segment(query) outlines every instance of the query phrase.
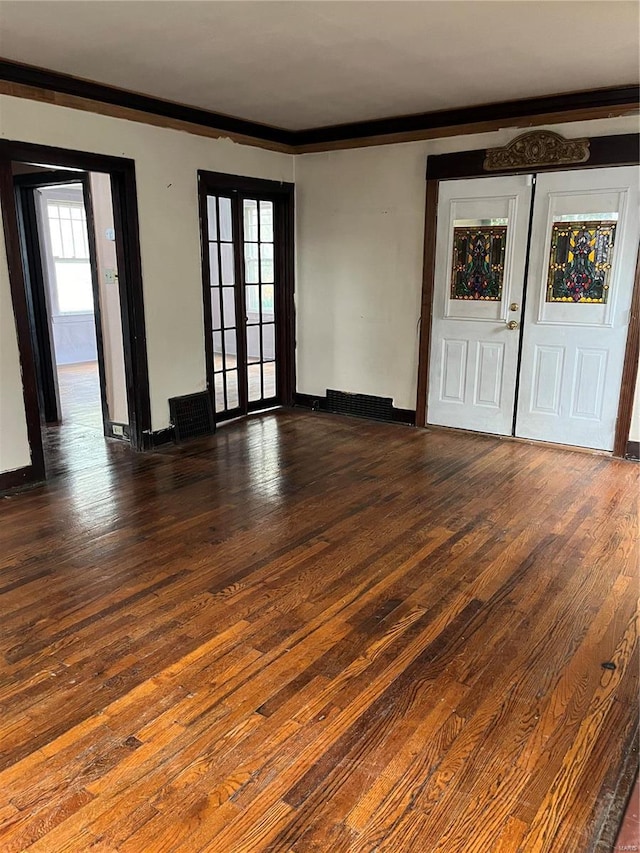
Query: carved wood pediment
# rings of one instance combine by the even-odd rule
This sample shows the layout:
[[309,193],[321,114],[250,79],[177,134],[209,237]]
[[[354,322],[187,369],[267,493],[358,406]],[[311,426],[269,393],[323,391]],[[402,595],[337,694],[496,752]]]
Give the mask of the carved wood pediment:
[[542,130],[529,132],[518,137],[506,146],[498,148],[487,149],[483,166],[486,171],[499,171],[509,169],[529,169],[545,166],[585,163],[590,157],[588,138],[574,139],[567,139],[554,132]]

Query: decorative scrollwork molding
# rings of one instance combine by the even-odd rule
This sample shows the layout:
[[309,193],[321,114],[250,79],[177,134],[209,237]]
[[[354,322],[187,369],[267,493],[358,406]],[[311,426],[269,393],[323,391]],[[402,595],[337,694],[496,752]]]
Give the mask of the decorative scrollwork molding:
[[509,169],[529,169],[546,166],[584,163],[590,158],[588,138],[574,139],[567,139],[554,132],[542,130],[529,132],[518,137],[505,147],[487,149],[483,167],[487,171],[497,171]]

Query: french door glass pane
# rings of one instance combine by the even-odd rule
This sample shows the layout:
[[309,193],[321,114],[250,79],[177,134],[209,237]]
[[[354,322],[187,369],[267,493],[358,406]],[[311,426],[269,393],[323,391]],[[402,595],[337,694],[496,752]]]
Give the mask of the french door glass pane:
[[209,242],[209,258],[210,280],[210,285],[215,286],[219,285],[219,246],[217,242]]
[[272,284],[262,285],[261,292],[261,299],[263,320],[268,321],[273,319],[274,311],[274,287]]
[[248,362],[261,361],[260,340],[260,325],[249,325],[246,327],[247,339],[247,358]]
[[263,364],[263,380],[264,390],[263,392],[265,400],[276,396],[275,362],[271,362]]
[[239,407],[238,375],[238,372],[236,369],[228,371],[226,375],[227,381],[227,405],[228,409],[233,409]]
[[260,201],[260,229],[261,235],[260,239],[265,242],[273,242],[273,203],[269,201]]
[[235,282],[234,257],[234,247],[232,243],[220,243],[221,257],[221,267],[222,283],[223,285],[232,286]]
[[249,402],[256,402],[262,399],[261,376],[261,365],[259,364],[249,364],[247,368],[248,382],[248,396]]
[[209,196],[207,200],[208,237],[209,241],[215,241],[218,239],[217,232],[217,206],[215,197]]
[[274,265],[273,244],[269,243],[260,243],[260,258],[261,280],[264,283],[274,283]]
[[226,409],[226,405],[224,389],[224,377],[223,373],[214,373],[215,408],[217,412],[221,412]]
[[233,242],[231,203],[231,198],[220,197],[219,200],[219,212],[220,234],[219,238],[221,242]]
[[215,370],[222,370],[222,365],[223,350],[222,341],[222,331],[214,331],[213,334],[214,367]]
[[275,323],[270,323],[262,325],[262,360],[265,361],[275,361]]
[[245,242],[244,248],[245,260],[245,282],[249,284],[259,283],[259,268],[258,245],[257,243],[249,243]]
[[221,296],[219,287],[213,287],[210,289],[211,297],[212,319],[212,328],[215,330],[221,329],[222,324],[221,321],[221,313],[220,302]]
[[260,304],[259,285],[255,284],[250,284],[246,286],[245,291],[246,307],[248,322],[254,322],[249,315],[254,314],[260,315]]
[[222,287],[223,301],[223,306],[224,324],[225,328],[229,328],[234,327],[236,322],[235,315],[235,287]]
[[249,241],[258,242],[258,205],[256,200],[251,200],[245,199],[243,203],[244,223],[244,237],[245,241]]
[[225,350],[224,363],[224,367],[225,371],[233,370],[237,368],[237,355],[235,351],[232,351],[231,347],[227,347]]

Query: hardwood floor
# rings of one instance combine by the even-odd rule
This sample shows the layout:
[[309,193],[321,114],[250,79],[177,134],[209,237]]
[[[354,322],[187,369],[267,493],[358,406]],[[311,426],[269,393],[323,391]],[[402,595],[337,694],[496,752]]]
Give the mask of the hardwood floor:
[[58,461],[49,485],[4,499],[0,535],[0,850],[54,853],[180,851],[216,853],[536,853],[586,853],[595,849],[612,805],[625,795],[615,788],[634,749],[637,721],[637,495],[640,469],[632,463],[527,444],[284,410],[228,425],[207,439],[147,455],[132,454],[122,442],[96,442],[94,434],[64,427],[51,435]]
[[86,362],[77,364],[59,365],[57,371],[62,417],[65,425],[73,424],[77,426],[89,428],[103,435],[103,424],[100,393],[100,383],[97,362]]

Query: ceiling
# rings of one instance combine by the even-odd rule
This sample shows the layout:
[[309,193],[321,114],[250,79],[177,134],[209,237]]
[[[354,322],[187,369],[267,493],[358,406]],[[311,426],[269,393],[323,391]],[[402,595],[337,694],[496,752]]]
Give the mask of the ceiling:
[[230,2],[181,0],[109,2],[102,0],[0,0],[0,56],[205,109],[292,130],[632,83],[638,81],[638,37],[640,6],[632,0],[387,0],[237,0]]

